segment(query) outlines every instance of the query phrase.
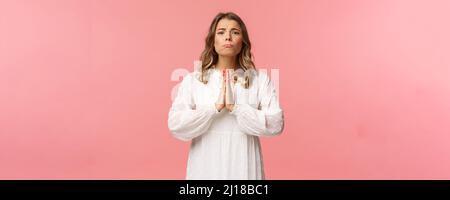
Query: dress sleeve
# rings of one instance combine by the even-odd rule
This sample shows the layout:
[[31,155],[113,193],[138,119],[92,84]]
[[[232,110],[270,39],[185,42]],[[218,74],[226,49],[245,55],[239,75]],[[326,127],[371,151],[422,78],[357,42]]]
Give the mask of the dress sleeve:
[[171,106],[168,117],[168,127],[172,135],[176,138],[184,141],[188,141],[206,132],[210,126],[213,120],[213,116],[219,113],[214,104],[208,105],[196,105],[193,99],[192,89],[193,85],[194,78],[192,74],[187,74],[184,78],[180,84],[177,94]]
[[236,116],[239,129],[245,133],[256,136],[275,136],[281,134],[284,128],[284,115],[283,111],[280,107],[278,97],[277,98],[275,87],[273,83],[266,74],[263,74],[258,77],[259,81],[259,86],[258,91],[261,96],[260,105],[260,109],[256,109],[248,104],[239,104],[235,105],[233,111],[230,113]]

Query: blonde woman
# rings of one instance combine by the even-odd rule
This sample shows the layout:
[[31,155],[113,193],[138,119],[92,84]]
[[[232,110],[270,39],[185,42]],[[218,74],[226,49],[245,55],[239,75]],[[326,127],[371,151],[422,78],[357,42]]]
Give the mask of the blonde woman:
[[185,76],[178,89],[178,93],[171,106],[168,118],[168,127],[174,137],[184,141],[191,141],[191,145],[188,159],[186,179],[265,179],[261,147],[259,137],[280,135],[284,128],[284,116],[278,100],[273,82],[269,79],[268,75],[255,69],[251,52],[251,45],[246,27],[240,17],[233,13],[219,13],[212,21],[205,43],[205,48],[201,55],[201,67]]

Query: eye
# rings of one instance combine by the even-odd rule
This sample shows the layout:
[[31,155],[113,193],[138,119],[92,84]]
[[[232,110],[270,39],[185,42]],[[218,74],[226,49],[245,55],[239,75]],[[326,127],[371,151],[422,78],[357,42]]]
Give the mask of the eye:
[[225,33],[221,31],[221,32],[216,33],[220,35],[222,34]]
[[232,33],[236,34],[234,35],[239,35],[241,33],[236,31]]

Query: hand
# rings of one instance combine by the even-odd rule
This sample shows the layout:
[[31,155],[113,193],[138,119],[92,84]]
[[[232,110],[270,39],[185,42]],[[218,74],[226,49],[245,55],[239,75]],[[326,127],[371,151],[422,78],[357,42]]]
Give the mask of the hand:
[[223,79],[221,91],[217,100],[215,104],[216,108],[219,112],[225,107],[225,101],[226,85],[226,72],[224,69],[222,74],[223,78]]
[[235,102],[234,99],[233,88],[231,82],[232,84],[232,74],[233,70],[227,70],[226,77],[226,82],[225,99],[225,105],[226,109],[230,112],[233,111]]

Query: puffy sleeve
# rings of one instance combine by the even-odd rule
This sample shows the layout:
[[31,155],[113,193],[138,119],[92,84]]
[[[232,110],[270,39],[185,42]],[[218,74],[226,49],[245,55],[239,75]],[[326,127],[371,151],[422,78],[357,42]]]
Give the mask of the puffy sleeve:
[[281,134],[284,128],[284,114],[279,104],[279,102],[273,82],[269,78],[267,74],[261,73],[258,77],[258,92],[260,95],[260,109],[256,109],[248,104],[241,104],[235,105],[234,109],[230,113],[236,116],[239,129],[245,133],[256,136],[275,136]]
[[188,141],[206,132],[212,123],[213,117],[215,114],[219,113],[214,104],[208,105],[196,105],[194,101],[192,92],[193,82],[196,81],[192,73],[190,73],[184,77],[178,89],[177,95],[172,103],[169,113],[168,118],[168,127],[172,135],[176,138],[184,141]]

